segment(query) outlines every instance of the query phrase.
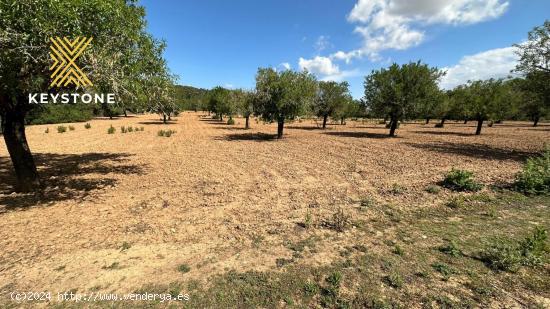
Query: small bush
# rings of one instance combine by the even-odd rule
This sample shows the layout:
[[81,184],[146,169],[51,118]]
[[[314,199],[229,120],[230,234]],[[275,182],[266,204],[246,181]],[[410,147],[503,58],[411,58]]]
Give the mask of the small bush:
[[444,263],[437,262],[437,263],[432,264],[432,267],[437,271],[442,274],[445,279],[448,279],[449,276],[455,273],[455,270],[448,265]]
[[547,242],[548,237],[547,232],[544,228],[537,227],[532,235],[523,240],[519,245],[519,250],[523,259],[521,264],[528,266],[538,266],[544,264],[544,259],[546,254],[550,252],[550,248]]
[[395,183],[394,183],[391,188],[390,192],[395,195],[399,195],[405,193],[407,188],[399,184]]
[[116,130],[112,125],[108,128],[107,133],[109,134],[113,134],[117,131]]
[[134,129],[132,129],[134,128],[129,126],[127,129],[128,132],[133,132]]
[[453,168],[445,177],[442,183],[443,186],[452,190],[457,191],[468,191],[475,192],[481,190],[483,186],[480,184],[474,181],[473,177],[473,173],[469,171],[456,169]]
[[453,241],[450,242],[450,243],[444,246],[441,246],[439,249],[440,252],[444,253],[453,257],[458,257],[462,255],[462,251],[458,248],[457,244]]
[[70,131],[74,131],[75,129],[75,127],[73,126],[68,126],[68,127]]
[[306,214],[304,222],[304,226],[307,230],[308,229],[313,226],[313,221],[311,213],[308,211]]
[[376,202],[373,198],[369,197],[365,197],[360,200],[360,206],[362,209],[366,209],[372,207],[376,204]]
[[488,247],[483,250],[480,254],[480,258],[490,269],[508,271],[514,272],[518,270],[521,264],[521,256],[517,246],[509,241],[501,239],[496,239],[491,242]]
[[229,118],[227,122],[228,125],[234,125],[235,123],[234,119],[230,118]]
[[91,124],[90,123],[86,123],[84,127],[86,128],[84,129],[90,129],[91,128]]
[[182,273],[186,273],[190,271],[191,269],[189,265],[187,264],[182,264],[178,266],[178,271]]
[[346,215],[342,208],[340,208],[333,214],[332,219],[332,226],[336,231],[341,232],[342,232],[348,227],[349,223],[349,219],[350,219],[348,215]]
[[550,147],[546,147],[544,154],[541,157],[529,158],[525,164],[522,171],[516,175],[514,186],[516,190],[525,194],[532,194],[536,195],[541,194],[550,194]]
[[309,297],[316,295],[319,291],[319,286],[315,283],[311,282],[307,282],[304,286],[304,294],[307,296],[311,296]]
[[159,130],[157,134],[160,137],[169,137],[173,134],[177,132],[173,130]]
[[126,127],[122,126],[121,129],[121,133],[127,133],[127,131]]
[[144,131],[144,127],[140,127],[140,131]]
[[58,133],[65,133],[67,131],[67,127],[63,126],[58,126],[57,129]]
[[393,253],[397,255],[402,256],[405,254],[404,249],[398,245],[395,245],[394,248]]
[[135,127],[134,130],[136,132],[140,131],[141,130],[137,127]]
[[49,128],[46,128],[46,130],[44,131],[47,135],[49,132]]

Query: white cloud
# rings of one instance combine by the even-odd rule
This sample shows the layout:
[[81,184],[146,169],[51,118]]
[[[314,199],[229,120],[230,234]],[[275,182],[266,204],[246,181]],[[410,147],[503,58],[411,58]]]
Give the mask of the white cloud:
[[492,78],[505,78],[512,75],[511,70],[514,69],[518,61],[518,57],[515,53],[515,47],[505,47],[486,51],[476,54],[463,57],[455,66],[442,69],[447,71],[447,73],[440,82],[440,86],[445,89],[451,89],[470,80],[484,80]]
[[314,45],[314,48],[319,52],[331,47],[332,47],[332,45],[329,40],[330,38],[331,37],[321,35],[317,40]]
[[507,9],[510,3],[506,0],[449,0],[445,1],[439,0],[358,0],[348,17],[348,21],[360,24],[354,30],[363,37],[363,45],[360,49],[347,53],[359,58],[365,55],[376,58],[379,52],[388,49],[404,50],[424,42],[425,34],[421,27],[436,24],[472,24],[496,18],[502,15]]
[[304,70],[305,69],[312,73],[322,75],[330,75],[339,74],[340,70],[338,66],[334,64],[331,59],[326,57],[317,56],[312,59],[305,59],[300,57],[299,61],[299,65],[300,69]]
[[321,77],[322,82],[323,81],[331,81],[340,82],[346,79],[346,78],[353,77],[361,75],[360,71],[356,69],[352,70],[342,70],[335,74],[328,75]]
[[282,63],[279,66],[286,70],[290,70],[291,68],[291,67],[290,63],[286,62]]
[[234,85],[229,83],[225,83],[223,87],[229,89],[233,89],[234,87]]

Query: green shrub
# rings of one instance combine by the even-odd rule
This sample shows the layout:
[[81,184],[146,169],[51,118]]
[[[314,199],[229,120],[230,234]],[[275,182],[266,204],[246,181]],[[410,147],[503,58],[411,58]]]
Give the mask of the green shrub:
[[59,123],[82,122],[92,119],[94,115],[94,106],[91,104],[43,104],[38,106],[37,106],[30,111],[25,118],[25,122],[28,124],[54,124]]
[[166,131],[165,132],[165,137],[170,137],[173,133],[173,131],[172,130],[168,130]]
[[137,127],[135,127],[134,130],[136,132],[140,131],[141,130]]
[[128,132],[133,132],[133,127],[129,126],[127,129]]
[[309,297],[316,295],[319,291],[319,287],[316,283],[312,282],[307,282],[304,286],[304,292],[306,296],[311,296]]
[[400,288],[403,286],[404,282],[403,278],[402,277],[399,273],[395,272],[392,272],[391,274],[386,277],[386,280],[389,285],[394,288]]
[[169,137],[173,134],[177,132],[173,130],[160,130],[157,132],[157,136],[162,137]]
[[191,269],[189,265],[186,264],[182,264],[178,266],[178,271],[182,273],[186,273],[190,271]]
[[453,168],[445,177],[442,183],[443,186],[452,190],[457,191],[469,191],[473,192],[481,190],[484,187],[473,179],[473,173],[469,171],[456,169]]
[[454,274],[456,271],[448,265],[444,263],[437,262],[437,263],[432,264],[432,267],[438,272],[442,274],[445,279],[448,279],[450,275]]
[[107,133],[110,134],[114,134],[116,131],[116,129],[111,125],[108,129]]
[[397,255],[402,256],[405,254],[404,249],[398,245],[395,245],[394,248],[393,253]]
[[528,266],[537,266],[544,265],[547,261],[547,256],[550,252],[550,248],[547,242],[548,237],[547,232],[544,228],[537,227],[533,233],[522,241],[518,243],[508,239],[494,239],[480,254],[480,258],[491,268],[497,270],[509,271],[514,272],[518,270],[521,265]]
[[127,131],[126,127],[122,126],[121,129],[121,133],[127,133]]
[[229,118],[227,122],[228,125],[234,125],[235,123],[234,119],[230,118]]
[[544,154],[542,156],[528,159],[524,166],[522,171],[516,175],[514,186],[517,191],[527,194],[550,194],[550,147],[546,147]]
[[84,129],[90,129],[91,128],[91,124],[90,123],[86,123],[84,127],[86,128]]
[[339,232],[342,232],[348,227],[350,218],[348,215],[346,215],[342,208],[339,208],[333,215],[331,224],[334,229]]
[[458,257],[462,255],[462,251],[458,248],[457,244],[453,241],[450,242],[450,243],[444,246],[441,246],[439,249],[440,252],[444,253],[453,257]]
[[68,127],[70,131],[74,131],[75,129],[75,127],[73,126],[68,126]]
[[46,128],[45,133],[48,134],[49,132],[49,128]]
[[67,131],[67,127],[63,126],[58,126],[57,129],[58,133],[63,133]]

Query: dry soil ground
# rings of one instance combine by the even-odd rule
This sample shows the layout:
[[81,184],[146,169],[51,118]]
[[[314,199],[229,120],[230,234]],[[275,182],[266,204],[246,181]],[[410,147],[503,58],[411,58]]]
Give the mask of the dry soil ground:
[[[479,181],[491,187],[509,184],[526,158],[539,153],[550,140],[550,126],[531,127],[528,123],[511,122],[484,128],[482,136],[474,136],[475,124],[450,123],[443,129],[421,124],[405,124],[399,129],[397,138],[386,138],[387,129],[373,122],[348,121],[346,126],[333,124],[323,131],[311,120],[286,124],[284,140],[272,140],[277,127],[252,120],[250,130],[243,130],[244,120],[239,118],[233,127],[211,119],[204,114],[190,112],[181,115],[168,125],[161,124],[155,115],[90,120],[91,128],[86,130],[83,123],[71,124],[76,129],[57,134],[56,125],[30,126],[27,130],[28,139],[47,189],[42,197],[10,193],[14,181],[7,151],[2,142],[0,148],[0,291],[6,297],[8,291],[82,291],[129,292],[148,286],[181,281],[207,285],[211,276],[229,271],[285,271],[286,264],[320,267],[333,264],[348,255],[345,250],[358,245],[372,254],[391,254],[399,233],[394,226],[401,220],[377,221],[380,212],[359,211],[360,203],[381,205],[404,216],[416,210],[441,208],[453,193],[446,190],[436,194],[426,192],[426,186],[437,184],[452,167],[471,170]],[[518,306],[529,301],[544,302],[548,300],[548,292],[506,291],[487,301],[491,304],[507,303]],[[410,295],[403,303],[418,303],[425,294],[405,273],[401,292]],[[409,229],[406,239],[425,241],[427,246],[440,243],[440,238],[419,229]],[[339,208],[353,226],[340,233],[330,227]],[[450,289],[465,282],[459,279],[433,283],[444,291],[448,287],[450,301],[457,297]],[[315,239],[315,250],[298,250],[288,245]],[[121,133],[120,126],[144,127],[144,131]],[[170,137],[156,136],[159,129],[171,129],[177,132]],[[183,275],[177,268],[185,263],[192,269]],[[115,134],[106,134],[112,124],[117,130]],[[546,217],[539,221],[532,224],[549,224]],[[547,207],[537,215],[548,216]],[[380,281],[383,290],[393,289]],[[352,295],[353,291],[341,291],[342,295]],[[280,307],[293,301],[281,300]]]

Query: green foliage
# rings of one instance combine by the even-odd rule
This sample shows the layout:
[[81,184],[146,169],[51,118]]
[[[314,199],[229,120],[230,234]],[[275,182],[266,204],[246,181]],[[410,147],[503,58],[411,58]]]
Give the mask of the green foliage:
[[116,130],[112,125],[108,128],[107,133],[109,134],[113,134],[117,131]]
[[442,274],[445,279],[446,279],[451,275],[455,273],[456,271],[448,265],[444,263],[438,262],[435,263],[431,266],[438,272]]
[[462,196],[458,196],[456,197],[452,197],[446,204],[446,206],[450,208],[455,209],[463,208],[465,205],[465,201],[463,197]]
[[550,248],[547,242],[547,230],[538,226],[533,233],[522,241],[518,243],[508,239],[496,238],[480,253],[480,258],[491,268],[497,270],[509,271],[514,272],[518,270],[521,265],[528,266],[537,266],[544,265],[547,260],[547,256],[550,252]]
[[133,132],[134,131],[133,127],[129,126],[127,129],[128,132]]
[[177,269],[180,273],[188,273],[191,269],[189,265],[187,264],[180,264]]
[[75,129],[75,127],[73,126],[68,126],[68,127],[70,131],[74,131]]
[[473,179],[473,173],[469,171],[456,169],[453,168],[445,177],[442,183],[443,186],[452,190],[457,191],[469,191],[473,192],[481,190],[484,187]]
[[157,132],[157,136],[162,137],[171,137],[172,134],[176,133],[176,131],[169,129],[171,130],[160,130]]
[[93,107],[89,104],[44,104],[32,109],[26,117],[26,123],[34,125],[39,124],[50,124],[74,122],[82,122],[87,121],[93,118]]
[[395,245],[393,251],[394,254],[401,256],[403,256],[405,253],[404,249],[398,245]]
[[321,81],[319,84],[319,88],[312,107],[314,113],[319,117],[326,117],[345,116],[344,109],[348,108],[348,103],[353,100],[349,91],[349,84],[345,82],[338,83],[333,81]]
[[[437,82],[444,73],[436,68],[423,64],[419,61],[401,65],[395,63],[388,68],[373,71],[370,75],[365,78],[364,86],[365,88],[365,99],[371,112],[375,115],[381,117],[389,116],[391,120],[396,122],[401,120],[408,115],[413,115],[421,111],[424,107],[433,97],[439,90]],[[390,136],[394,133],[390,131]]]
[[387,284],[394,288],[400,288],[404,285],[404,281],[401,275],[397,272],[391,272],[386,278]]
[[310,297],[316,295],[319,291],[319,287],[316,283],[312,282],[306,282],[304,286],[304,293],[305,295]]
[[446,245],[439,248],[439,251],[453,257],[457,257],[462,256],[462,252],[458,247],[457,245],[453,240]]
[[517,191],[527,194],[550,194],[550,147],[548,146],[542,156],[528,159],[524,166],[522,171],[516,175],[514,186]]
[[86,128],[84,129],[90,129],[91,128],[91,124],[90,123],[86,123],[84,127]]
[[67,131],[67,127],[63,126],[58,126],[57,129],[58,133],[65,133]]
[[121,133],[127,133],[127,130],[125,126],[121,126],[120,130],[121,128]]
[[227,122],[228,125],[234,125],[235,123],[234,119],[233,118],[229,118]]

